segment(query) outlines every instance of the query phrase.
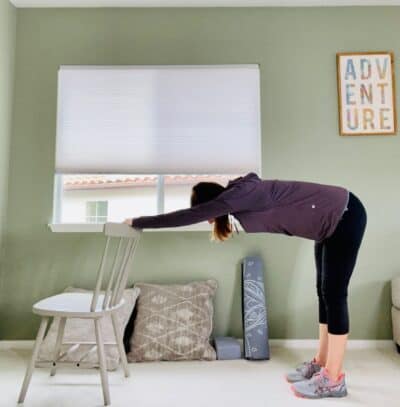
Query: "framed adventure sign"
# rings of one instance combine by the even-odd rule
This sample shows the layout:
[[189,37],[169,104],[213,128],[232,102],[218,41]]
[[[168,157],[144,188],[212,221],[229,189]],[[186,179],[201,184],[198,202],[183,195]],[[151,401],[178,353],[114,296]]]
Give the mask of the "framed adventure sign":
[[341,135],[394,135],[397,131],[397,124],[395,98],[395,85],[393,59],[393,52],[365,52],[363,53],[337,53],[337,62],[338,99],[339,107],[339,127]]

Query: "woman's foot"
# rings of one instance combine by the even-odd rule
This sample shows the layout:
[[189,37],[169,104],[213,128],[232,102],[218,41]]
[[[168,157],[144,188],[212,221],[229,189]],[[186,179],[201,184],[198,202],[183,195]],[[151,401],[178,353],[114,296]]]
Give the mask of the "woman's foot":
[[338,378],[335,381],[330,378],[326,368],[322,368],[319,373],[316,373],[311,379],[298,382],[293,384],[291,387],[296,396],[304,398],[315,399],[329,397],[342,397],[347,396],[347,390],[344,373],[340,374]]
[[286,380],[291,383],[294,383],[300,381],[306,380],[311,378],[315,373],[319,372],[321,368],[320,364],[317,363],[315,357],[312,361],[304,362],[295,369],[295,371],[291,372],[286,375]]

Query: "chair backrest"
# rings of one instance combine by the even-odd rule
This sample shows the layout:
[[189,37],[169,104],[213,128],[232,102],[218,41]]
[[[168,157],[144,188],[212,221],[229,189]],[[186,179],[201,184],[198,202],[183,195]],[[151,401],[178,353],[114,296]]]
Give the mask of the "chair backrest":
[[[103,310],[113,307],[120,303],[126,286],[129,272],[129,266],[136,250],[141,234],[141,230],[122,223],[106,223],[104,226],[104,234],[106,237],[106,242],[99,268],[91,305],[91,312],[96,310],[103,285],[105,290],[103,301],[101,305]],[[117,240],[116,244],[112,244],[112,240]],[[113,257],[110,265],[110,256]]]

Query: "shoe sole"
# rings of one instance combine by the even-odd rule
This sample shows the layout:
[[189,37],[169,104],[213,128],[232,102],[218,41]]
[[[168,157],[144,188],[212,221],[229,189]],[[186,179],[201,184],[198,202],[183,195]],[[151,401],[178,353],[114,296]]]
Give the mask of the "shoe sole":
[[345,393],[336,395],[332,394],[323,396],[314,396],[316,397],[307,396],[296,391],[296,390],[294,387],[294,385],[292,385],[291,388],[292,391],[296,397],[306,399],[318,399],[331,397],[332,398],[339,398],[346,397],[347,395],[347,390]]
[[288,377],[287,375],[284,375],[285,380],[289,383],[292,384],[290,383],[294,383],[294,381],[291,381]]
[[292,384],[291,389],[295,396],[299,398],[304,398],[302,399],[306,398],[305,396],[300,393],[299,393],[295,390],[293,385]]

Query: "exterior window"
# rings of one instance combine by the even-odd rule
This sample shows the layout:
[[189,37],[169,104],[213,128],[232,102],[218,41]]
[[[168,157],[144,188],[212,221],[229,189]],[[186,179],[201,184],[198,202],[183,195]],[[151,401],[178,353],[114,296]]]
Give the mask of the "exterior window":
[[106,222],[121,222],[127,218],[160,214],[180,209],[189,208],[192,187],[199,182],[216,182],[225,186],[230,179],[237,178],[239,174],[210,175],[186,174],[178,174],[158,175],[154,174],[144,175],[121,174],[97,175],[73,174],[75,175],[60,175],[56,176],[55,214],[53,224],[98,224]]
[[105,223],[107,220],[108,206],[108,202],[106,201],[89,201],[87,202],[86,203],[86,222],[89,223]]

